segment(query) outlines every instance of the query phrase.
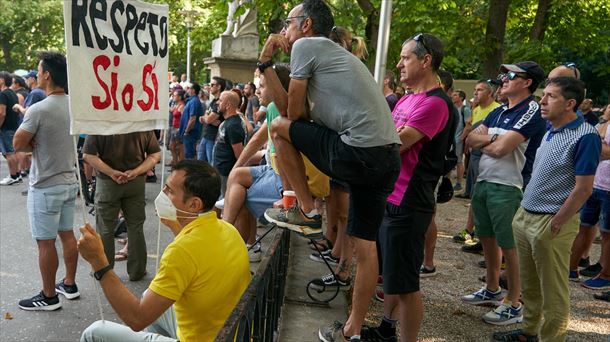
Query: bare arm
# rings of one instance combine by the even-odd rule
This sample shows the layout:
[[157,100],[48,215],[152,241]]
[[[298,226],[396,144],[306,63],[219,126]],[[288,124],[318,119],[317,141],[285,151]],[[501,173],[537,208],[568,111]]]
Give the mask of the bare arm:
[[0,126],[2,126],[6,117],[6,105],[2,104],[0,104]]
[[[141,331],[152,323],[166,311],[175,301],[157,294],[150,289],[146,290],[141,301],[125,287],[113,270],[111,270],[104,274],[100,282],[102,288],[106,297],[114,310],[125,324],[135,331]],[[108,265],[103,249],[103,245],[100,237],[89,224],[80,228],[82,235],[78,242],[78,248],[80,253],[90,264],[93,270],[97,271]]]
[[84,153],[83,156],[84,161],[92,166],[96,170],[105,174],[110,177],[118,184],[123,184],[127,182],[127,174],[113,169],[96,155],[88,154]]
[[602,141],[602,147],[601,156],[601,160],[609,160],[610,158],[610,145],[609,145],[604,141]]
[[237,143],[231,145],[233,151],[236,158],[236,159],[239,158],[244,148],[243,144],[241,143]]
[[22,129],[18,129],[15,133],[13,140],[14,149],[18,152],[32,152],[35,145],[34,134],[31,133]]
[[302,80],[292,79],[290,83],[288,94],[288,98],[287,117],[292,121],[294,121],[308,117],[306,112],[305,114],[305,105],[307,88],[308,80]]
[[402,144],[400,147],[400,154],[401,154],[408,150],[412,146],[420,140],[426,136],[414,127],[408,126],[403,126],[398,129],[398,134]]
[[[267,83],[267,87],[271,87],[271,91],[274,96],[274,101],[279,111],[282,116],[287,116],[288,111],[289,97],[287,93],[281,84],[274,69],[270,67],[267,67],[264,72],[265,79]],[[289,47],[287,39],[283,36],[279,34],[271,34],[268,38],[261,52],[259,60],[264,63],[268,61],[272,58],[276,51],[281,50],[288,53]],[[291,82],[291,88],[292,86],[292,80]]]
[[505,134],[501,136],[498,136],[494,143],[486,145],[481,151],[486,154],[495,158],[501,158],[516,149],[518,145],[525,141],[525,137],[519,133],[514,131],[510,131]]
[[466,138],[465,149],[475,148],[476,149],[480,148],[489,144],[492,136],[488,135],[488,130],[487,126],[480,124],[476,129],[472,130]]
[[185,129],[185,134],[191,133],[190,132],[193,128],[196,122],[196,118],[197,119],[195,116],[191,116],[188,121],[187,126]]
[[576,176],[576,183],[574,188],[567,199],[561,207],[559,211],[555,214],[551,221],[552,238],[554,238],[559,232],[562,226],[573,216],[577,213],[592,193],[594,179],[594,175],[590,175],[586,176]]
[[157,164],[161,157],[161,152],[159,152],[148,155],[144,161],[134,169],[125,171],[128,180],[133,180],[138,176],[144,174],[149,170],[153,169],[156,164]]
[[260,150],[268,139],[268,135],[267,124],[263,123],[259,129],[246,145],[241,153],[234,166],[234,168],[245,166],[248,161],[254,154]]

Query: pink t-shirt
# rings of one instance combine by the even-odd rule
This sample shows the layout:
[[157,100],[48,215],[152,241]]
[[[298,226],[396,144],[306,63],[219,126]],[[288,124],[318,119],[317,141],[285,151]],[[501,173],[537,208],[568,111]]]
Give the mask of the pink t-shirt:
[[[434,209],[434,200],[430,201],[442,169],[446,148],[445,144],[437,144],[440,146],[433,146],[436,144],[427,144],[440,132],[444,129],[447,124],[450,112],[448,98],[441,89],[436,89],[427,92],[403,96],[397,104],[392,114],[396,128],[407,126],[414,128],[425,136],[401,154],[401,169],[393,191],[387,201],[397,206],[407,202],[411,206]],[[413,187],[413,198],[404,201],[408,187]],[[410,183],[413,178],[419,178],[417,182]],[[428,193],[431,187],[431,194]]]

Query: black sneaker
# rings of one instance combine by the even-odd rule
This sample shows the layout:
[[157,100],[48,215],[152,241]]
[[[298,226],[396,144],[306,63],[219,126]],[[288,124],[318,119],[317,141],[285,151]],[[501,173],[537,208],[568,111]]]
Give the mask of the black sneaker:
[[436,275],[437,274],[436,269],[434,266],[432,269],[427,268],[426,266],[422,265],[420,268],[420,278],[432,277]]
[[601,264],[598,262],[595,264],[591,265],[586,268],[579,271],[580,275],[587,277],[595,277],[601,272],[602,268]]
[[26,299],[19,301],[19,307],[24,310],[31,311],[53,311],[58,309],[62,306],[60,302],[57,294],[53,297],[46,297],[42,291],[37,295],[33,296],[32,298]]
[[586,258],[582,258],[579,260],[578,267],[582,268],[586,268],[590,266],[590,258],[588,257]]
[[78,288],[76,284],[70,285],[66,285],[63,279],[61,282],[56,284],[55,288],[57,292],[61,294],[68,299],[71,300],[78,298],[80,295]]
[[311,253],[309,259],[315,261],[322,263],[324,263],[324,258],[331,266],[335,266],[339,264],[340,260],[339,258],[335,258],[332,254],[332,250],[328,250],[321,253],[322,254],[316,253]]
[[480,241],[475,244],[462,246],[462,251],[469,253],[479,254],[483,254],[483,248],[481,243]]
[[336,277],[331,274],[326,275],[321,277],[322,278],[317,278],[312,281],[312,287],[318,290],[322,290],[327,287],[337,287],[335,286],[344,287],[348,287],[352,284],[350,278],[345,279],[347,280],[342,280]]
[[361,337],[362,341],[381,342],[396,342],[397,338],[396,334],[389,336],[383,336],[377,327],[362,326],[361,331]]

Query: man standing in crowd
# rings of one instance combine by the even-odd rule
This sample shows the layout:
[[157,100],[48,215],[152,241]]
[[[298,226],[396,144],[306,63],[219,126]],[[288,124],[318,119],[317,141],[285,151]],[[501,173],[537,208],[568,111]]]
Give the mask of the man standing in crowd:
[[213,152],[219,126],[224,119],[218,107],[218,100],[221,94],[226,88],[226,82],[224,79],[214,76],[210,84],[210,91],[214,98],[211,102],[208,111],[200,118],[200,122],[204,124],[202,141],[199,146],[199,152],[198,159],[207,161],[208,163],[213,164],[214,159]]
[[185,159],[196,159],[196,153],[197,143],[200,137],[201,125],[199,118],[204,114],[202,105],[199,99],[198,94],[201,89],[199,83],[193,83],[187,91],[188,96],[181,118],[179,130],[179,135],[183,137],[184,155]]
[[443,174],[445,157],[455,138],[457,114],[452,102],[438,82],[438,71],[443,59],[443,44],[437,37],[426,33],[420,33],[404,42],[397,67],[400,71],[400,81],[408,86],[413,93],[400,98],[393,113],[394,121],[402,143],[400,151],[402,160],[400,174],[392,192],[388,198],[380,234],[381,253],[383,262],[384,316],[379,327],[363,329],[362,340],[396,340],[396,322],[400,321],[401,331],[401,340],[406,341],[416,341],[423,318],[423,305],[419,286],[420,270],[424,256],[424,243],[427,230],[434,217],[436,199],[434,193],[440,178]]
[[493,334],[495,339],[501,341],[535,341],[539,332],[541,341],[565,341],[569,315],[569,291],[567,274],[571,246],[578,231],[578,212],[592,192],[595,172],[600,158],[601,144],[598,132],[574,112],[584,97],[584,84],[572,77],[558,77],[549,80],[540,103],[543,118],[549,121],[552,127],[545,135],[538,151],[530,184],[526,190],[521,205],[514,218],[513,225],[519,256],[523,300],[525,304],[523,329]]
[[119,210],[125,219],[129,244],[127,263],[127,272],[131,281],[141,280],[146,273],[147,253],[143,227],[146,216],[145,211],[145,176],[148,170],[152,169],[160,159],[160,150],[157,139],[152,131],[104,136],[100,135],[87,135],[83,149],[83,159],[98,171],[95,196],[96,222],[96,228],[102,237],[105,254],[113,268],[115,251],[114,240],[114,230],[118,221]]
[[248,101],[245,114],[247,119],[254,125],[255,122],[254,117],[254,113],[258,112],[260,106],[259,99],[255,94],[256,90],[256,85],[252,82],[247,82],[244,87],[244,94]]
[[[287,210],[267,209],[265,218],[281,227],[290,229],[311,237],[321,234],[321,216],[317,211],[306,180],[304,163],[299,152],[303,153],[322,172],[333,178],[347,182],[350,188],[350,217],[347,232],[353,244],[358,264],[353,294],[352,310],[346,323],[320,329],[319,336],[323,341],[358,340],[362,324],[375,288],[376,278],[371,276],[378,274],[377,254],[375,242],[382,219],[387,196],[392,190],[400,169],[399,146],[400,142],[385,98],[364,64],[350,52],[327,38],[335,23],[329,7],[322,0],[306,0],[291,10],[281,35],[271,34],[261,52],[259,68],[276,94],[276,103],[282,116],[271,123],[279,170],[285,175],[296,194],[298,205]],[[288,93],[282,88],[272,67],[274,53],[280,49],[291,53],[291,81]]]
[[217,218],[212,208],[220,193],[220,182],[218,171],[203,161],[183,160],[175,166],[163,189],[155,201],[156,210],[162,222],[169,227],[175,237],[163,252],[158,272],[140,299],[133,295],[121,282],[106,259],[100,236],[89,226],[80,228],[82,235],[78,244],[80,253],[93,269],[95,279],[99,281],[107,299],[118,316],[127,326],[108,321],[98,321],[89,326],[82,334],[81,341],[212,341],[228,318],[250,281],[250,274],[247,254],[240,236],[233,226]]
[[464,104],[466,97],[465,91],[457,90],[451,95],[452,101],[458,112],[459,117],[455,134],[455,152],[457,157],[456,176],[456,184],[454,188],[457,191],[462,190],[462,182],[464,174],[464,166],[463,157],[464,153],[463,144],[466,137],[465,130],[465,124],[467,121],[471,122],[471,109]]
[[593,106],[593,101],[590,99],[585,99],[580,106],[580,109],[585,120],[587,122],[593,126],[597,125],[599,123],[599,119],[596,115],[592,110]]
[[[478,291],[462,297],[463,302],[474,305],[487,304],[496,304],[500,306],[482,316],[485,322],[497,325],[506,325],[521,322],[523,307],[519,301],[520,291],[518,260],[512,229],[512,221],[521,201],[524,182],[522,171],[526,166],[526,149],[533,148],[539,132],[544,131],[545,124],[540,115],[540,108],[532,95],[538,85],[544,78],[544,71],[534,62],[527,61],[514,64],[505,64],[501,66],[502,94],[508,98],[508,104],[497,108],[488,115],[480,126],[470,133],[466,142],[467,147],[480,148],[482,153],[479,168],[479,173],[472,200],[472,207],[477,234],[482,244],[486,265],[486,285]],[[499,285],[499,275],[502,256],[506,259],[509,291],[506,300]]]
[[[75,169],[74,143],[70,134],[69,100],[66,94],[67,86],[67,70],[65,57],[59,53],[43,52],[39,58],[38,74],[40,78],[40,85],[46,92],[47,98],[29,108],[28,113],[14,137],[14,146],[17,151],[32,152],[33,163],[29,180],[30,187],[27,201],[28,213],[32,234],[37,243],[39,256],[38,260],[44,289],[37,295],[19,302],[19,308],[26,310],[56,310],[62,306],[56,293],[60,293],[68,299],[74,299],[80,296],[75,280],[78,257],[76,241],[73,229],[76,196],[78,191]],[[61,240],[66,273],[65,278],[55,285],[58,264],[58,256],[55,243],[58,234]]]
[[9,171],[9,175],[0,181],[0,185],[10,185],[22,182],[21,176],[19,172],[18,161],[13,145],[13,139],[15,132],[19,126],[19,113],[12,108],[19,102],[17,96],[13,90],[9,88],[12,83],[12,78],[9,73],[2,71],[0,74],[0,149],[4,157],[7,161]]
[[224,196],[227,185],[227,179],[235,163],[243,150],[246,136],[246,132],[244,129],[241,118],[237,111],[240,100],[238,95],[232,91],[225,91],[221,93],[218,103],[218,110],[222,112],[225,119],[219,128],[216,142],[214,150],[214,165],[218,170],[221,176],[221,196]]

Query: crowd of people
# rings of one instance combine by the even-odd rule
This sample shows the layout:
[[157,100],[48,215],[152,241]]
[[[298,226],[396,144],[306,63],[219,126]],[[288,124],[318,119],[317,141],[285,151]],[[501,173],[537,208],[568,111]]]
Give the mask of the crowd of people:
[[[38,69],[22,77],[0,72],[0,145],[10,173],[0,184],[9,187],[29,177],[28,212],[32,234],[38,246],[43,289],[39,294],[18,302],[23,310],[55,310],[61,307],[58,293],[71,300],[80,296],[75,280],[78,252],[90,264],[110,304],[126,326],[109,322],[96,322],[83,331],[82,340],[212,340],[250,281],[249,263],[260,262],[263,252],[256,233],[258,225],[273,224],[307,238],[315,251],[309,258],[336,267],[331,273],[312,280],[314,288],[354,287],[348,321],[322,326],[317,333],[321,341],[396,341],[399,323],[401,341],[416,341],[423,318],[420,279],[437,275],[434,259],[437,202],[448,201],[453,196],[471,200],[466,226],[452,238],[467,252],[483,254],[486,273],[482,289],[462,297],[465,304],[494,306],[482,317],[485,323],[501,326],[522,323],[522,328],[493,334],[494,341],[564,341],[569,319],[569,281],[582,281],[584,287],[602,292],[596,298],[610,300],[610,105],[596,115],[575,63],[560,64],[548,74],[533,60],[501,65],[498,78],[478,80],[473,89],[455,90],[450,72],[440,69],[444,57],[441,39],[425,32],[404,40],[397,65],[398,77],[390,69],[379,86],[361,59],[367,54],[364,40],[335,25],[330,8],[321,0],[306,0],[291,10],[280,34],[269,34],[251,82],[241,84],[216,76],[203,85],[183,77],[171,80],[167,130],[111,135],[88,135],[82,143],[83,160],[96,171],[95,227],[82,226],[78,243],[72,229],[77,192],[74,155],[64,153],[74,147],[69,131],[66,60],[60,53],[41,53]],[[145,183],[161,158],[162,146],[171,153],[170,174],[154,202],[158,217],[176,235],[162,256],[159,270],[140,300],[126,288],[114,271],[115,261],[126,259],[129,279],[136,282],[146,276]],[[380,326],[363,325],[372,297],[385,303]],[[115,252],[115,228],[120,217],[125,223],[129,245]],[[67,275],[57,284],[58,257],[54,240],[60,235]],[[591,264],[589,252],[600,231],[602,250],[599,262]],[[290,64],[273,62],[278,50],[290,54]],[[444,180],[455,172],[455,183],[447,188]],[[326,214],[326,230],[321,229]]]

